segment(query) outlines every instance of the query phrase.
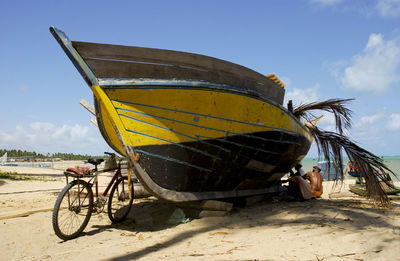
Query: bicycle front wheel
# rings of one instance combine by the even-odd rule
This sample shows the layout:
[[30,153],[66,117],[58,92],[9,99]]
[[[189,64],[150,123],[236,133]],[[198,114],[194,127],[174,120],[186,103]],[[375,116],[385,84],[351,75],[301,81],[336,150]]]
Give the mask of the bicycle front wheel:
[[89,184],[82,180],[75,180],[70,183],[62,190],[57,199],[53,210],[52,221],[54,232],[60,239],[67,240],[75,238],[83,231],[88,223],[92,213],[93,203],[93,193]]
[[115,223],[124,221],[131,210],[134,194],[133,182],[131,185],[131,189],[129,189],[127,177],[122,177],[124,178],[119,178],[113,186],[109,197],[108,206],[108,215],[111,221]]

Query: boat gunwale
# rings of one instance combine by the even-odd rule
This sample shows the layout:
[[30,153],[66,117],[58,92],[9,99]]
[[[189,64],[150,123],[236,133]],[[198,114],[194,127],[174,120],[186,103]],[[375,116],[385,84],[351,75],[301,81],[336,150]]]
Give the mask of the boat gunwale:
[[[202,54],[175,50],[113,44],[105,43],[83,42],[70,40],[71,44],[78,53],[91,68],[92,61],[99,62],[110,62],[159,66],[177,69],[188,69],[200,72],[205,72],[209,75],[203,75],[204,78],[196,78],[186,77],[182,78],[213,81],[230,84],[225,79],[211,80],[216,78],[211,76],[212,72],[218,72],[225,75],[221,78],[227,77],[246,80],[240,86],[252,89],[263,88],[267,88],[279,92],[283,92],[275,98],[279,103],[283,102],[284,89],[277,81],[250,68],[230,61]],[[95,73],[98,78],[119,78],[117,77],[106,77],[101,75],[104,71],[93,68],[98,73]],[[151,73],[151,77],[142,76],[137,78],[165,78],[157,74]],[[175,78],[180,79],[180,77],[171,77],[171,71],[166,78]],[[131,76],[118,77],[121,78],[131,78]]]
[[65,32],[52,26],[49,29],[51,33],[62,48],[68,57],[81,75],[89,86],[93,86],[98,85],[98,79],[77,51],[72,45],[71,41],[68,37]]
[[[163,49],[109,44],[86,42],[79,42],[73,41],[61,30],[54,27],[50,27],[50,31],[90,87],[95,86],[100,86],[105,85],[98,83],[105,77],[98,73],[96,67],[92,67],[88,61],[91,60],[118,62],[122,62],[163,65],[169,67],[189,68],[194,70],[207,72],[213,70],[223,74],[227,72],[233,74],[227,78],[243,79],[244,78],[246,82],[239,84],[239,88],[244,89],[250,94],[259,96],[262,92],[275,102],[282,104],[285,91],[286,90],[268,77],[252,69],[229,61],[201,54]],[[143,61],[98,58],[94,57],[86,56],[88,50],[80,50],[79,45],[75,46],[76,43],[89,44],[104,46],[127,48],[137,48],[139,53],[143,50],[143,54],[139,55]],[[213,82],[234,85],[239,83],[237,82],[223,81],[227,79],[219,79],[213,77],[209,78],[205,75],[200,79],[193,75],[195,78],[187,77],[183,77],[182,79],[195,79],[199,81],[205,80],[208,82]],[[165,53],[159,54],[153,54],[160,59],[166,59],[165,64],[161,61],[149,62],[144,60],[151,59],[148,52],[154,49]],[[164,78],[171,79],[178,79],[181,77],[170,75],[162,75],[152,74],[146,77],[145,75],[136,78],[147,78],[160,79]],[[175,61],[168,61],[169,57],[175,53],[182,58]],[[110,49],[104,54],[99,54],[101,57],[103,55],[110,56]],[[129,79],[131,75],[127,75],[121,78]],[[199,68],[194,64],[196,61],[200,63]],[[190,66],[184,64],[190,62]],[[178,63],[182,62],[183,65],[174,63]],[[265,92],[262,90],[271,90]],[[159,58],[157,55],[162,55]],[[134,54],[132,58],[136,57]]]

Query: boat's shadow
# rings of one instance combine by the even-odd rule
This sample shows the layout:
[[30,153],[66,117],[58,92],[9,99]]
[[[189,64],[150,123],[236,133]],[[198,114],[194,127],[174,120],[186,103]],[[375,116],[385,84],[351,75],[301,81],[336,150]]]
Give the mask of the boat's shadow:
[[113,229],[117,229],[129,233],[146,232],[164,230],[175,226],[181,223],[186,223],[192,220],[183,215],[178,216],[173,212],[180,208],[174,204],[155,199],[143,199],[138,202],[133,204],[132,208],[126,220],[120,223],[115,223],[108,225],[94,225],[84,233],[87,236],[92,236],[105,231]]
[[[258,227],[262,229],[280,229],[284,230],[290,227],[299,231],[321,227],[327,227],[333,230],[344,229],[357,233],[360,229],[381,228],[392,228],[400,234],[400,227],[392,225],[382,214],[391,211],[399,211],[399,207],[392,209],[385,209],[375,208],[366,201],[348,198],[331,200],[317,199],[301,202],[288,202],[270,198],[249,207],[235,207],[228,215],[221,217],[207,217],[195,220],[191,220],[189,226],[182,228],[180,233],[171,237],[166,241],[149,246],[137,251],[116,257],[110,260],[132,260],[137,259],[159,250],[167,248],[179,243],[190,239],[200,234],[207,233],[212,234],[222,230],[227,231],[233,231]],[[171,216],[177,208],[175,205],[156,200],[150,201],[135,204],[130,214],[130,219],[124,223],[110,225],[114,228],[124,230],[128,233],[159,231],[168,229],[177,225],[168,222]],[[90,235],[109,229],[110,226],[100,226],[86,234]]]

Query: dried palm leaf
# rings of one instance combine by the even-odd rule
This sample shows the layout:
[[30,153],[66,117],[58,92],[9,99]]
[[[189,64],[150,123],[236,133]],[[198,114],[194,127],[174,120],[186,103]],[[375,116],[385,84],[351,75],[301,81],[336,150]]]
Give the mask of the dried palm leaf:
[[294,110],[294,114],[299,117],[303,117],[309,120],[311,114],[309,110],[323,110],[331,112],[335,115],[336,123],[336,127],[339,133],[325,131],[321,130],[314,125],[310,124],[306,126],[312,134],[316,143],[319,155],[328,161],[328,167],[330,167],[330,160],[333,159],[333,163],[335,167],[339,172],[341,176],[340,178],[343,179],[343,163],[342,161],[343,151],[346,153],[350,161],[357,167],[361,177],[365,179],[366,183],[366,189],[368,194],[375,202],[379,202],[385,206],[389,205],[389,201],[387,196],[381,185],[381,181],[385,182],[388,186],[393,187],[393,185],[388,181],[386,172],[394,174],[391,170],[387,168],[382,159],[362,148],[352,141],[347,137],[343,135],[343,127],[348,130],[351,125],[351,111],[344,107],[343,104],[354,99],[335,99],[323,102],[313,103],[306,105],[302,105]]
[[315,102],[307,104],[300,105],[300,106],[294,109],[293,114],[298,117],[302,117],[308,121],[312,121],[311,120],[316,117],[309,111],[316,110],[321,110],[333,113],[334,117],[335,115],[336,128],[341,135],[344,129],[351,129],[351,117],[352,111],[343,105],[348,102],[355,99],[332,99],[321,102]]

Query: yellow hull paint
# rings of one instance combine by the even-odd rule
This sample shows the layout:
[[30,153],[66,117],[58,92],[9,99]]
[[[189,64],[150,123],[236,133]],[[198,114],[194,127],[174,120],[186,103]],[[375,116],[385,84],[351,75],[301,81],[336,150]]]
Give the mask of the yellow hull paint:
[[[123,133],[125,144],[129,146],[141,146],[188,142],[198,139],[202,140],[227,136],[237,134],[242,134],[274,130],[293,132],[302,135],[311,141],[311,136],[300,123],[278,107],[261,100],[231,93],[206,90],[180,89],[145,89],[141,88],[117,89],[106,88],[105,93],[111,101],[108,106],[112,105],[115,112],[111,117],[118,117],[119,126]],[[109,142],[123,155],[123,150],[116,134],[109,113],[102,113],[101,120]],[[101,111],[106,111],[102,102]]]

